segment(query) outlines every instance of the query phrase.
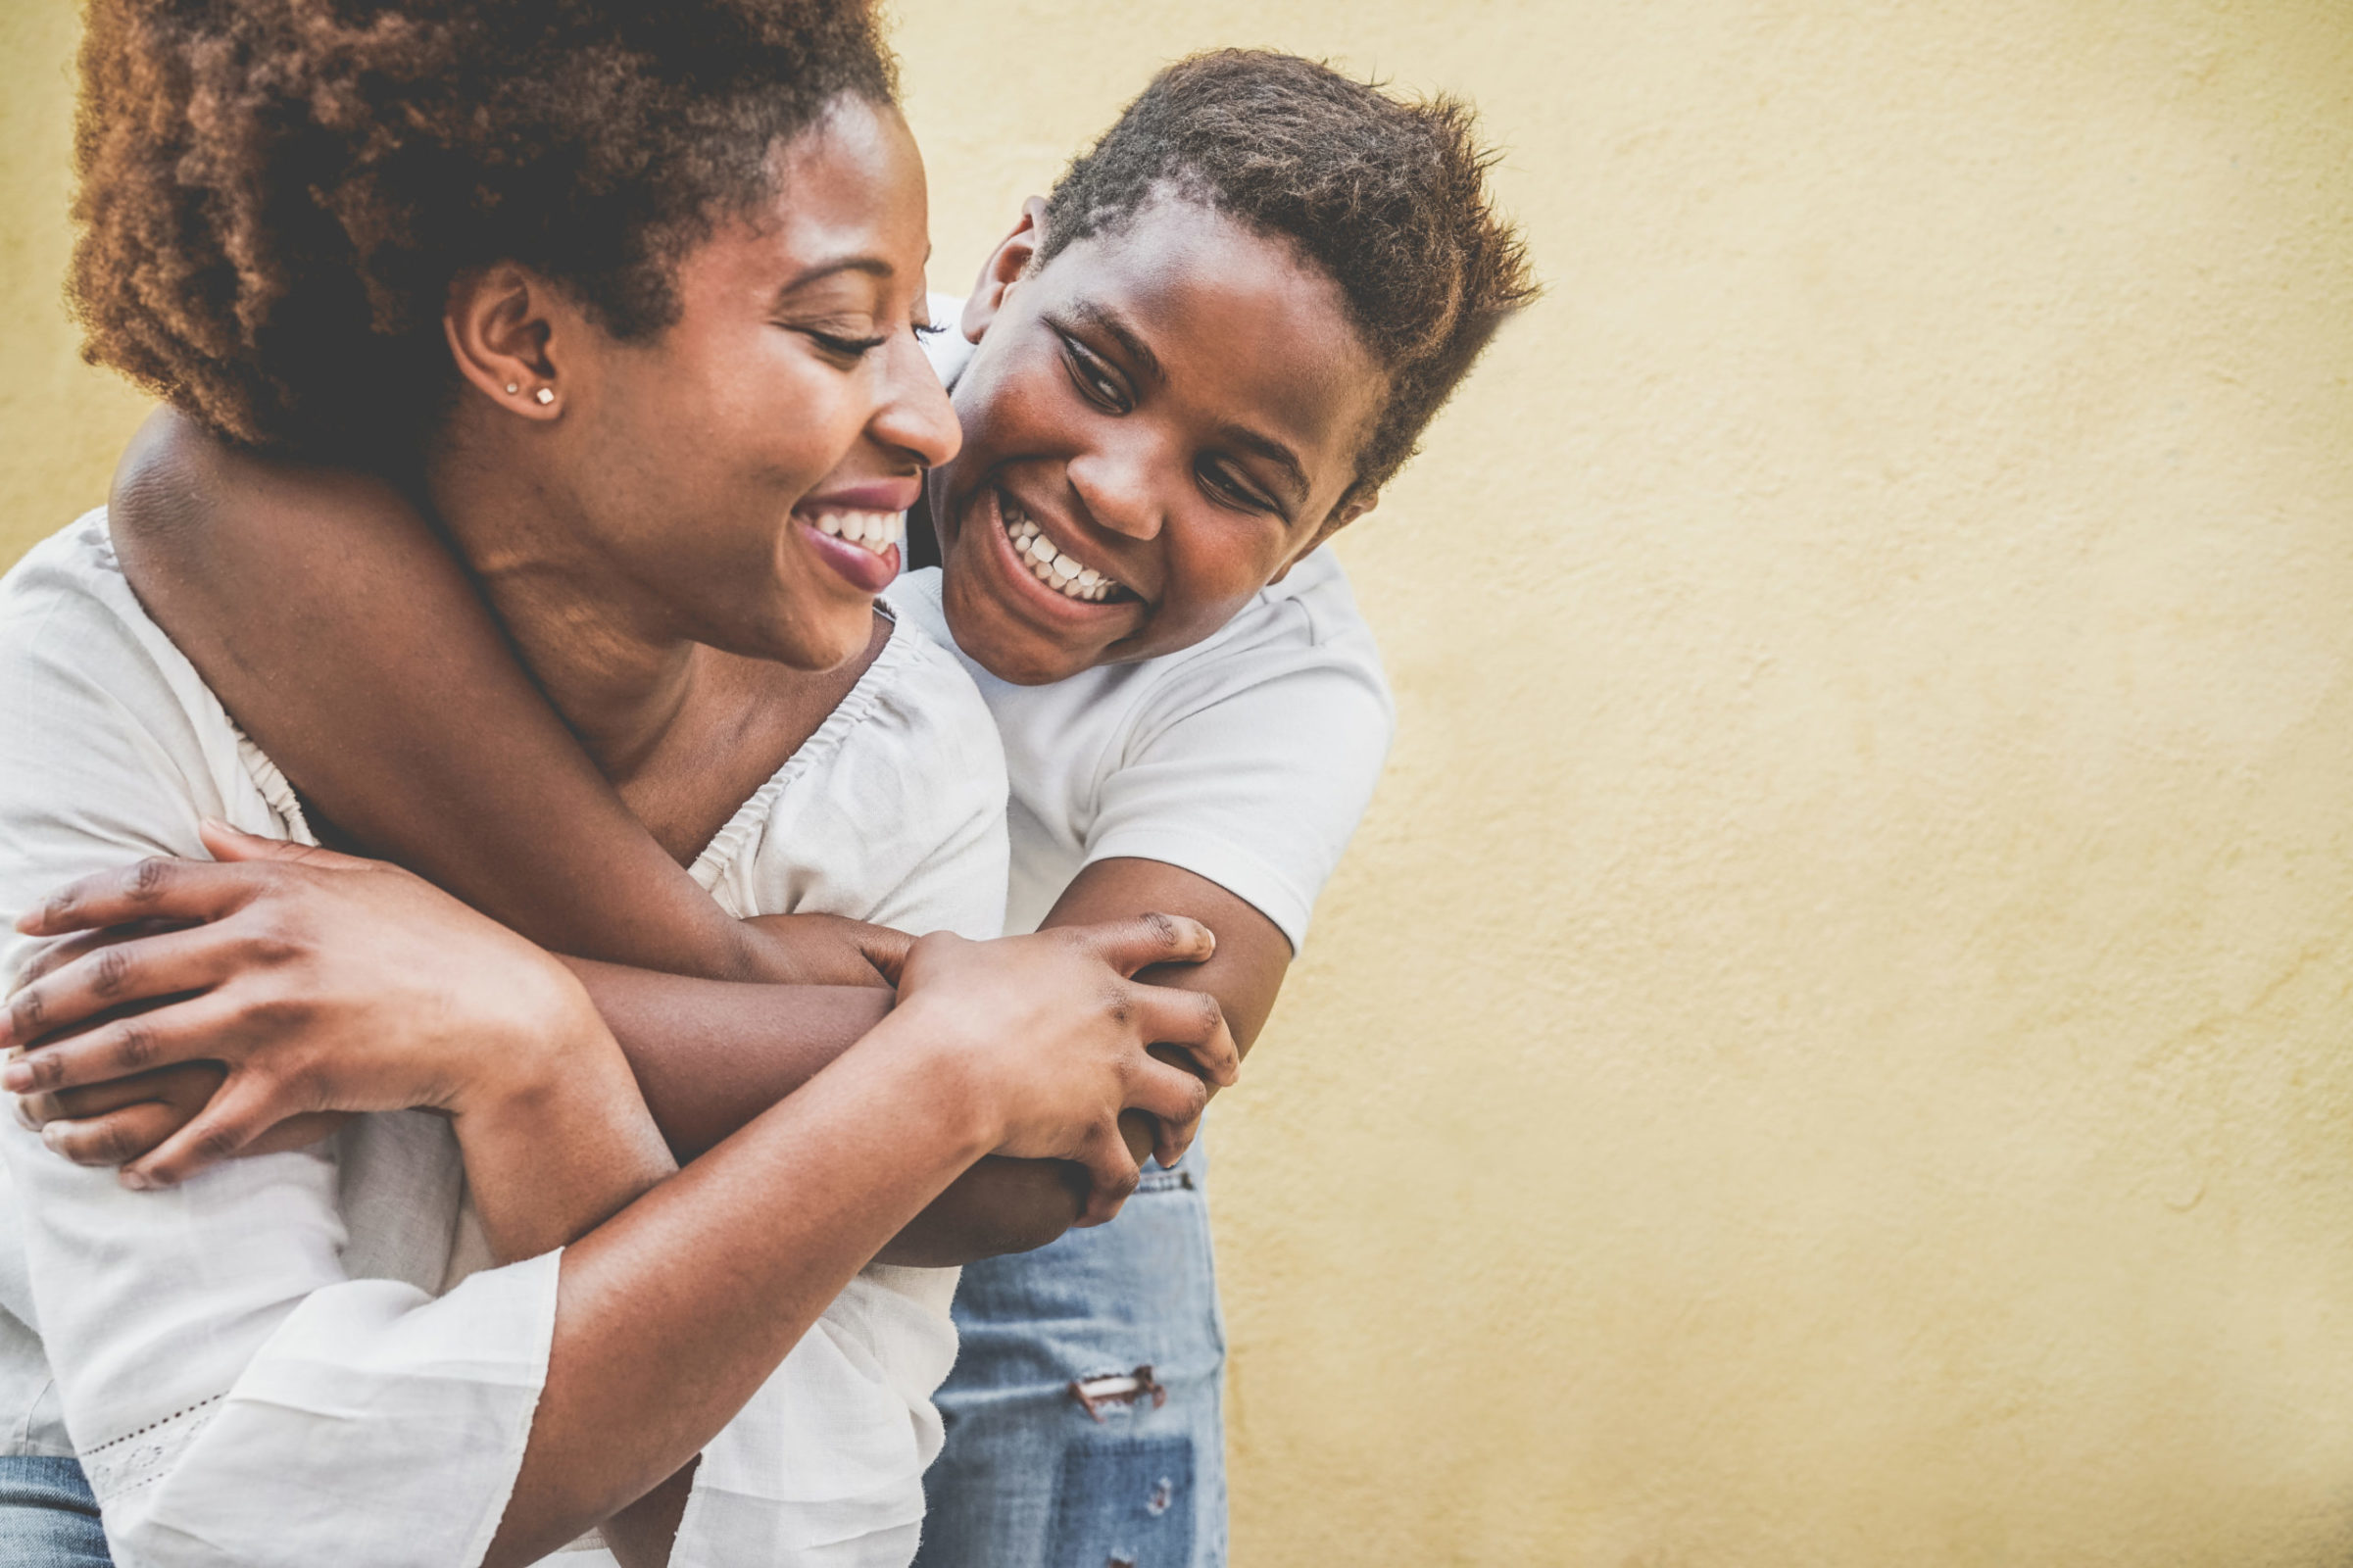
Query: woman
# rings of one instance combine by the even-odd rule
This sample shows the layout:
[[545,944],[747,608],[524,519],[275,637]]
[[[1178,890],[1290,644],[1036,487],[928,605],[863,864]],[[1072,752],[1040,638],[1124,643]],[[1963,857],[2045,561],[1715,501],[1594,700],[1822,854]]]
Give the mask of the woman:
[[[0,777],[0,906],[19,921],[12,972],[39,939],[142,921],[179,927],[139,952],[84,938],[12,1007],[12,1031],[38,1034],[44,985],[172,986],[163,1007],[101,1018],[86,1037],[135,1064],[194,1031],[229,1065],[221,1105],[279,1100],[305,1050],[339,1066],[312,1111],[365,1112],[317,1149],[241,1161],[157,1196],[55,1158],[15,1129],[2,1146],[21,1236],[1,1290],[0,1356],[23,1454],[81,1453],[117,1562],[528,1562],[600,1523],[622,1560],[905,1562],[914,1544],[929,1395],[950,1345],[937,1284],[858,1269],[984,1153],[1082,1161],[1099,1217],[1135,1178],[1114,1121],[1130,1105],[1154,1115],[1172,1156],[1201,1109],[1203,1083],[1144,1050],[1173,1040],[1211,1082],[1231,1079],[1233,1049],[1212,1007],[1125,979],[1141,963],[1204,956],[1206,933],[1175,920],[980,950],[942,936],[912,946],[888,1018],[868,994],[770,994],[816,1016],[795,1058],[804,1087],[680,1174],[604,1015],[660,1022],[660,983],[556,959],[401,872],[273,843],[316,839],[305,806],[130,594],[97,514],[29,555],[0,600],[0,701],[17,746]],[[820,866],[860,913],[950,925],[1003,879],[985,713],[943,656],[873,621],[890,516],[956,438],[920,355],[923,187],[869,18],[852,8],[712,5],[631,12],[454,3],[334,15],[291,1],[240,8],[99,5],[86,43],[79,302],[96,358],[137,373],[221,436],[375,469],[428,503],[533,675],[661,843],[705,844],[736,915],[822,906],[773,841],[898,780],[922,818],[877,861],[857,845]]]

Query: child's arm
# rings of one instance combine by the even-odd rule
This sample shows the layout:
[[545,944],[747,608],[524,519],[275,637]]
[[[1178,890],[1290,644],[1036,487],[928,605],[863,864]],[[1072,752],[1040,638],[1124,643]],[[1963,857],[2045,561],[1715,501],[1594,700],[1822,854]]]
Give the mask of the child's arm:
[[[123,459],[110,507],[110,527],[126,576],[148,610],[268,755],[289,770],[309,802],[369,852],[400,862],[554,952],[708,978],[792,980],[850,977],[781,960],[772,931],[731,919],[645,831],[531,682],[464,573],[410,499],[382,478],[261,460],[229,450],[169,410],[151,417]],[[475,715],[462,731],[447,722],[453,711]]]
[[[328,818],[375,852],[412,867],[550,949],[609,961],[575,965],[626,1050],[659,1124],[684,1158],[711,1146],[798,1086],[871,1027],[891,1005],[889,991],[697,985],[672,975],[874,982],[905,940],[847,920],[731,920],[631,815],[529,680],[455,562],[407,497],[381,479],[260,461],[225,449],[169,412],[151,419],[120,468],[109,520],[126,572],[148,609],[246,726]],[[893,1254],[896,1261],[946,1262],[1043,1245],[1080,1212],[1067,1170],[990,1160],[965,1177]],[[55,1115],[99,1117],[81,1129],[59,1128],[60,1150],[79,1158],[136,1158],[186,1118],[176,1105],[127,1109],[119,1092],[57,1103]],[[462,732],[445,723],[461,708],[476,716]],[[384,667],[403,669],[397,686],[380,681]]]
[[1087,864],[1059,898],[1040,929],[1096,923],[1157,910],[1186,915],[1209,927],[1218,938],[1213,956],[1201,963],[1153,972],[1154,984],[1209,993],[1219,1002],[1239,1049],[1248,1052],[1273,1007],[1293,955],[1289,940],[1275,923],[1249,903],[1208,878],[1171,864],[1140,858],[1113,858]]

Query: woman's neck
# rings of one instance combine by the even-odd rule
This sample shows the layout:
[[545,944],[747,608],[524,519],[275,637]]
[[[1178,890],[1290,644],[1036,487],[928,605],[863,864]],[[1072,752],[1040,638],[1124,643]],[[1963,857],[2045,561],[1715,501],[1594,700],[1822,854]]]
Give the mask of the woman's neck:
[[444,449],[427,464],[427,498],[522,662],[607,777],[622,786],[654,757],[695,692],[705,649],[670,630],[661,610],[584,542],[584,530],[568,526],[549,493],[499,465],[468,461],[463,450]]

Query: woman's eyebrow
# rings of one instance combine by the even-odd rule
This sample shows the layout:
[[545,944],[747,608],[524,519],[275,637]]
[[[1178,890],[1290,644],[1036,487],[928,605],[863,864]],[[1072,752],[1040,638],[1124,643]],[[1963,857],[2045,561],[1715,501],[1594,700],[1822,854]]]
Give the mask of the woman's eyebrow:
[[820,263],[794,275],[778,287],[774,298],[780,304],[797,292],[844,272],[857,272],[870,275],[885,282],[897,274],[889,262],[875,256],[860,254],[842,257]]

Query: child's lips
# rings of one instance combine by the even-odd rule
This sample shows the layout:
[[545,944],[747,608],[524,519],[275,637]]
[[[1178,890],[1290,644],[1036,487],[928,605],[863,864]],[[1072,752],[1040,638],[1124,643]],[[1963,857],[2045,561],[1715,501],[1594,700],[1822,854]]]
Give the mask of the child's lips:
[[1046,594],[1074,607],[1109,607],[1139,601],[1140,595],[1110,572],[1083,562],[1043,526],[1006,492],[993,488],[991,498],[999,543],[1008,554],[1014,573],[1035,582]]

